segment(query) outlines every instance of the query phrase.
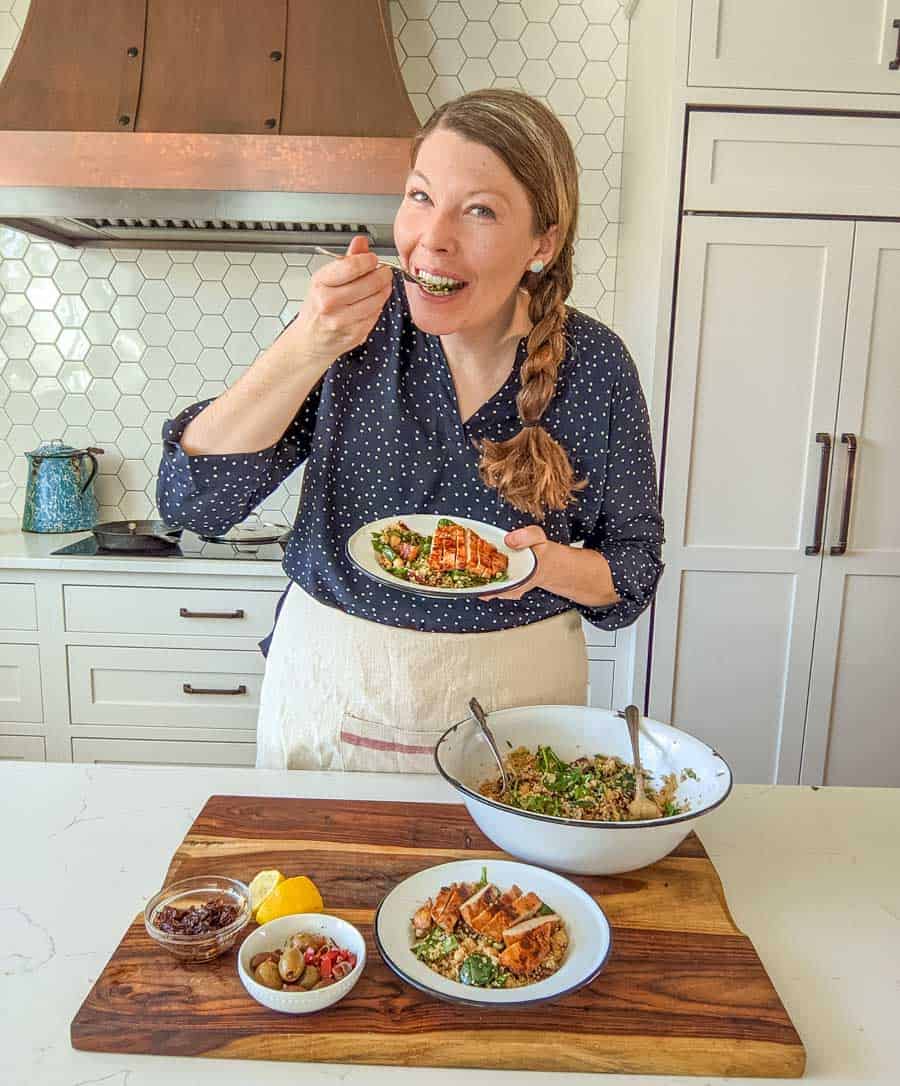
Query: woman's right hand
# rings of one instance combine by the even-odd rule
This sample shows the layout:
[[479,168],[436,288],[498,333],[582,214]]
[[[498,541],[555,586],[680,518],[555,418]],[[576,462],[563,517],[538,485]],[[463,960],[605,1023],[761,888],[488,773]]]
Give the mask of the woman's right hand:
[[343,258],[333,260],[319,268],[312,277],[307,295],[296,320],[285,334],[285,340],[300,345],[306,357],[313,359],[324,371],[340,356],[363,343],[372,331],[392,290],[392,272],[390,268],[377,266],[378,257],[368,249],[368,238],[358,235],[352,239]]

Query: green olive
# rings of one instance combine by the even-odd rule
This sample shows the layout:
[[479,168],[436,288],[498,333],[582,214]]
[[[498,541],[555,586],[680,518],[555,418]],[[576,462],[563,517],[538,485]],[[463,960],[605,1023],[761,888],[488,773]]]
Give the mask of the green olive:
[[266,960],[260,964],[255,973],[255,979],[260,983],[268,988],[280,990],[282,986],[282,978],[279,971],[279,967],[272,960]]
[[318,968],[312,965],[307,965],[299,979],[299,983],[303,988],[308,990],[315,986],[320,981],[320,972]]
[[304,959],[303,952],[297,948],[292,947],[283,951],[278,963],[278,970],[282,979],[288,982],[296,982],[304,971]]

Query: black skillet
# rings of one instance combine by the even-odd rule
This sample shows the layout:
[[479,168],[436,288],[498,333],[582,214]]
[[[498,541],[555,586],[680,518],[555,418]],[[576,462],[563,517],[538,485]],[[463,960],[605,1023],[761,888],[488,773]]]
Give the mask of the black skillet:
[[98,546],[106,550],[129,552],[168,552],[177,547],[183,529],[170,527],[160,520],[133,520],[107,522],[93,527],[92,531],[97,541]]

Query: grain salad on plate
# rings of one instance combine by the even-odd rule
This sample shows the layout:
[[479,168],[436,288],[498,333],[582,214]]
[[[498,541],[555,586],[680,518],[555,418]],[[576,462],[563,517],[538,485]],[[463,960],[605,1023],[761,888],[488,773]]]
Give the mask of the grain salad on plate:
[[410,950],[424,964],[443,977],[468,986],[497,989],[522,987],[542,980],[556,972],[564,960],[569,940],[563,919],[533,891],[524,893],[516,884],[502,892],[489,880],[485,869],[478,883],[458,882],[442,887],[435,899],[429,898],[411,917],[416,940]]
[[441,588],[470,588],[507,580],[508,557],[470,528],[464,527],[447,518],[441,518],[433,535],[424,535],[412,530],[400,519],[372,534],[372,543],[379,565],[392,575],[415,584]]

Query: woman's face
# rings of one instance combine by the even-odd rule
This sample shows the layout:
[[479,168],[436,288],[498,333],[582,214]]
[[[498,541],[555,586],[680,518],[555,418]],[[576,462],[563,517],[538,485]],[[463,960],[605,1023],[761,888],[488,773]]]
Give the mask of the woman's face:
[[405,196],[394,221],[394,234],[402,264],[418,275],[430,273],[465,285],[436,295],[410,282],[405,283],[413,321],[420,329],[433,334],[449,334],[491,323],[508,304],[533,259],[549,262],[556,231],[554,226],[542,237],[533,236],[531,204],[526,190],[495,151],[439,127],[421,145],[415,166],[407,178]]

